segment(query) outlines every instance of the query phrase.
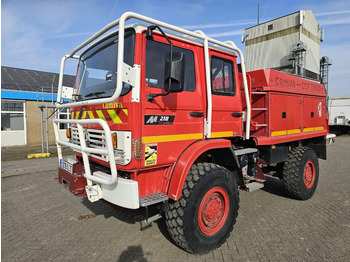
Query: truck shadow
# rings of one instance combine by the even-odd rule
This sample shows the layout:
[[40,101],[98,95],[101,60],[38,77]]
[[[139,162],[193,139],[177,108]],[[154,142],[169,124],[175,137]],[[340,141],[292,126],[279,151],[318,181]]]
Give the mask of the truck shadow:
[[115,218],[126,223],[131,224],[139,223],[143,220],[145,219],[145,212],[143,209],[139,209],[135,210],[127,209],[117,206],[114,205],[104,201],[91,202],[85,197],[84,197],[81,202],[86,207],[92,212],[96,215],[102,215],[106,218],[114,217]]
[[350,127],[348,126],[330,126],[330,133],[332,133],[336,135],[337,136],[345,136],[350,134]]
[[275,194],[274,195],[286,198],[289,198],[287,194],[285,193],[282,182],[280,179],[273,177],[266,177],[264,188],[262,188],[262,190],[271,194]]
[[[142,221],[146,219],[146,213],[144,208],[139,209],[135,210],[128,209],[117,206],[104,201],[99,201],[92,203],[86,197],[80,202],[86,207],[96,216],[102,215],[106,218],[114,217],[114,218],[126,223],[130,224],[134,224],[139,223],[141,232],[148,229],[148,228],[153,226],[157,226],[162,235],[171,243],[176,246],[178,246],[172,238],[167,229],[167,226],[164,217],[154,222],[149,225],[145,225]],[[160,211],[155,207],[149,207],[149,214],[153,215]],[[125,251],[126,252],[131,250],[135,247],[129,247],[132,249]],[[124,258],[128,254],[125,254]],[[117,260],[120,261],[125,261],[123,260]],[[139,261],[144,261],[143,259]]]
[[140,262],[146,262],[148,261],[144,256],[143,250],[141,246],[129,246],[126,250],[122,252],[117,261],[118,262],[125,262],[129,261]]

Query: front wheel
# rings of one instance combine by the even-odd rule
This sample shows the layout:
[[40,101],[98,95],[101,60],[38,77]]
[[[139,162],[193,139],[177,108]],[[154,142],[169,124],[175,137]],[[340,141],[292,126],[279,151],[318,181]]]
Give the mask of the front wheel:
[[292,149],[286,162],[283,168],[283,185],[288,195],[295,199],[304,200],[311,198],[315,191],[317,187],[319,176],[319,165],[317,156],[315,152],[312,148],[305,147],[301,147]]
[[177,201],[169,203],[169,208],[166,214],[166,223],[170,234],[177,244],[190,253],[206,253],[219,247],[225,242],[233,228],[238,214],[239,200],[237,183],[233,174],[223,167],[212,163],[199,163],[193,165],[186,179],[181,198]]

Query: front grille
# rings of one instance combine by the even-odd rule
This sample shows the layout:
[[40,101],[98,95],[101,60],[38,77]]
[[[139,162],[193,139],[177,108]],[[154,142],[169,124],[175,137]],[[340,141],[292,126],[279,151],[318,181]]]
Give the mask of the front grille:
[[[89,129],[84,129],[84,133],[86,145],[87,147],[99,149],[105,149],[106,147],[106,143],[105,134],[103,130]],[[119,164],[123,165],[126,157],[126,154],[124,150],[118,149],[114,149],[114,154],[116,163]],[[77,145],[80,145],[80,141],[78,129],[74,127],[71,127],[71,137],[70,142]],[[102,161],[109,162],[109,158],[108,155],[103,155],[91,153],[88,153],[89,156]],[[77,152],[81,153],[81,151],[77,150]]]

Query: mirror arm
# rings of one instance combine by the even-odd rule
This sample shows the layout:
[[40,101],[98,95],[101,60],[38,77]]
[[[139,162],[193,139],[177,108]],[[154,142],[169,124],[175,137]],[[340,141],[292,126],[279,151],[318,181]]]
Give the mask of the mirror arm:
[[[147,28],[147,34],[149,38],[153,38],[152,30],[158,29],[168,42],[170,46],[170,72],[172,72],[173,53],[173,45],[171,41],[165,33],[160,27],[156,25],[152,25]],[[169,95],[171,87],[171,78],[169,78],[168,90],[166,93],[154,94],[147,94],[147,100],[148,102],[152,102],[153,101],[155,97],[161,96],[165,96]]]
[[152,94],[148,93],[147,96],[147,100],[148,102],[152,102],[153,101],[155,97],[161,96],[165,96],[169,95],[170,91],[169,89],[166,93]]

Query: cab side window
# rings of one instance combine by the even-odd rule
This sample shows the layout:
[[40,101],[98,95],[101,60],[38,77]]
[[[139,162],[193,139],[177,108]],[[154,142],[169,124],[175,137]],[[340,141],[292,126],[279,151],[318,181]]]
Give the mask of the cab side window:
[[[146,83],[148,87],[155,88],[164,89],[165,67],[165,62],[170,53],[170,45],[162,43],[151,40],[147,40],[146,45]],[[180,52],[184,54],[185,65],[184,82],[184,91],[194,92],[196,87],[195,74],[194,55],[192,51],[174,46],[173,49],[173,53]]]
[[217,95],[221,95],[234,96],[235,94],[236,86],[235,88],[234,70],[234,66],[232,61],[224,59],[217,57],[212,57],[211,60],[211,69],[212,93]]

